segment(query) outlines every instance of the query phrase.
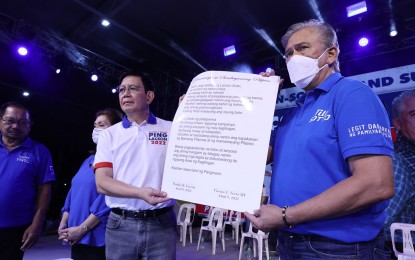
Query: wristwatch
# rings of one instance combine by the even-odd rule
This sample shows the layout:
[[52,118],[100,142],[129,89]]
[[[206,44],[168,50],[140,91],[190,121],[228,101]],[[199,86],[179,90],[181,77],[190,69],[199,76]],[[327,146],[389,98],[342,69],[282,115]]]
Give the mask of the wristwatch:
[[84,233],[88,232],[88,227],[86,225],[82,225],[82,228],[83,232],[86,232]]

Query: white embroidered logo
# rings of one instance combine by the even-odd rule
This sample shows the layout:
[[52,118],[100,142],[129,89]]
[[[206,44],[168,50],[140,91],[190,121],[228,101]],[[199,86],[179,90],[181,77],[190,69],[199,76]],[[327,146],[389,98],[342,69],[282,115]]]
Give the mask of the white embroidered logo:
[[321,109],[318,109],[314,116],[311,118],[309,122],[324,120],[325,121],[329,119],[332,116],[327,113],[329,112]]
[[16,160],[18,161],[16,162],[20,162],[27,163],[28,165],[30,157],[26,155],[19,155]]

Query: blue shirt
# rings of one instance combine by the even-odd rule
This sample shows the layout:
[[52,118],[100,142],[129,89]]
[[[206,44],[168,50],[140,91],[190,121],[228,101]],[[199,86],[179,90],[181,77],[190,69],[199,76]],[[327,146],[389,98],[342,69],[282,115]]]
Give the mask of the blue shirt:
[[[393,148],[387,114],[379,99],[369,87],[360,82],[342,77],[339,73],[335,73],[330,76],[316,88],[307,93],[299,103],[298,107],[291,110],[286,114],[272,136],[271,141],[273,148],[273,178],[271,184],[271,203],[280,206],[293,206],[314,197],[338,183],[351,176],[347,158],[361,154],[392,155]],[[297,225],[289,231],[301,234],[315,234],[346,242],[368,241],[374,238],[382,228],[385,218],[385,210],[388,201],[383,201],[358,212],[340,217],[303,223]]]
[[33,140],[27,137],[21,145],[9,152],[2,141],[2,136],[0,133],[0,224],[0,228],[21,226],[32,223],[33,218],[36,210],[36,199],[38,186],[55,180],[55,177],[50,152],[44,145]]
[[105,195],[99,194],[96,188],[95,176],[93,170],[94,155],[90,155],[83,163],[77,173],[72,180],[71,188],[66,198],[65,204],[61,211],[69,213],[68,227],[79,226],[91,213],[100,219],[100,223],[87,233],[82,238],[78,243],[93,246],[105,246],[105,229],[110,209],[105,203]]

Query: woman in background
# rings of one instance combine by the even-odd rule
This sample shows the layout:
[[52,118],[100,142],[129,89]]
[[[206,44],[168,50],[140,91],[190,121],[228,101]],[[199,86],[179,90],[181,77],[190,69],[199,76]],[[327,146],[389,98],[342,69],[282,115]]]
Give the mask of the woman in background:
[[[93,163],[95,155],[94,153],[85,160],[76,174],[73,178],[71,187],[66,198],[65,204],[62,209],[62,218],[58,230],[59,239],[71,245],[71,258],[77,260],[87,259],[88,260],[105,260],[105,231],[107,219],[111,208],[106,206],[104,195],[98,193],[96,189],[95,178],[93,167]],[[103,130],[122,120],[122,114],[117,110],[111,108],[107,108],[96,113],[92,138],[94,143],[97,144],[99,135]]]

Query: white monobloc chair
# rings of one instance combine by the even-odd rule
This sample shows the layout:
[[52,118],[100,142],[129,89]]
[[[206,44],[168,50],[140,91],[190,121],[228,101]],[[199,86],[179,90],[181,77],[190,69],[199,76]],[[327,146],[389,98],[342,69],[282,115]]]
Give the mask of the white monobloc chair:
[[216,249],[216,241],[218,233],[221,237],[221,239],[223,251],[225,251],[224,220],[224,214],[227,210],[219,208],[213,208],[209,218],[209,223],[205,226],[201,226],[198,242],[197,248],[197,252],[199,249],[203,231],[208,231],[212,233],[212,254],[215,255]]
[[239,259],[241,259],[244,241],[245,237],[251,238],[253,239],[254,257],[256,257],[256,251],[257,253],[255,241],[256,239],[258,246],[258,260],[262,260],[262,247],[264,242],[265,246],[267,260],[269,260],[269,256],[268,237],[269,233],[265,233],[259,230],[257,232],[253,232],[251,223],[249,223],[249,228],[248,232],[243,232],[242,234],[240,248],[239,255]]
[[231,217],[234,215],[235,211],[230,211],[230,213],[227,221],[224,222],[225,227],[226,229],[226,225],[231,225],[232,229],[232,239],[235,239],[237,245],[239,242],[239,232],[241,229],[241,234],[242,232],[242,223],[241,212],[236,212],[236,217],[234,218]]
[[192,242],[192,226],[196,209],[196,204],[187,203],[181,205],[178,213],[177,220],[177,225],[179,226],[180,232],[180,242],[181,240],[183,246],[185,246],[186,242],[187,230],[189,231],[189,240],[191,244]]
[[[411,235],[411,231],[415,233],[415,225],[413,224],[401,223],[392,223],[390,229],[393,248],[395,255],[398,259],[399,260],[415,260],[415,253],[414,248],[413,239]],[[403,246],[403,252],[401,252],[397,251],[395,244],[395,239],[394,235],[396,230],[401,230],[402,232]]]

